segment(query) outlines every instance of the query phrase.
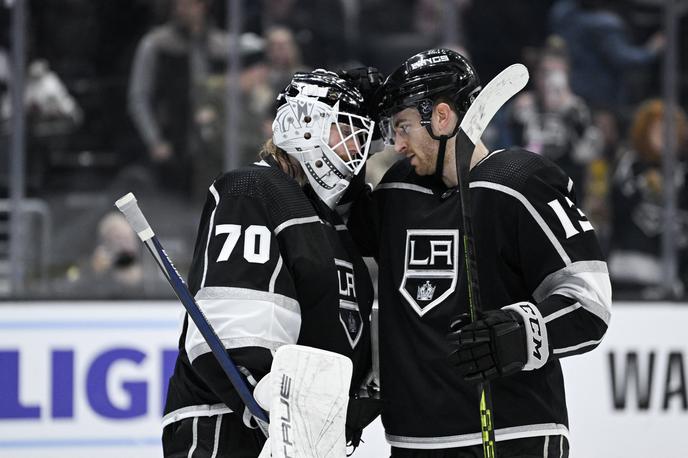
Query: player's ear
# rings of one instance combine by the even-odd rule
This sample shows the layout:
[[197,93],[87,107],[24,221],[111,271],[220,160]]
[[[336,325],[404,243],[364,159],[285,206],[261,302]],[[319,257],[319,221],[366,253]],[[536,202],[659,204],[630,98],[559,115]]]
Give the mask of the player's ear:
[[439,102],[434,106],[432,119],[434,132],[440,135],[446,135],[451,133],[453,129],[456,118],[456,116],[449,104],[443,102]]

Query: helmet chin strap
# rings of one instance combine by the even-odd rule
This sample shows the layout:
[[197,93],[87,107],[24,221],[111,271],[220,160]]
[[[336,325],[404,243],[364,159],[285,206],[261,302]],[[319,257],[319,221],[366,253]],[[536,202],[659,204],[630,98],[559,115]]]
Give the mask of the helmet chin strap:
[[449,138],[447,135],[442,135],[438,137],[439,143],[436,165],[434,176],[436,180],[443,183],[442,176],[443,178],[444,161],[446,150],[446,145]]
[[436,166],[434,176],[440,183],[444,184],[443,177],[444,162],[446,151],[446,145],[449,139],[456,136],[456,135],[461,124],[458,121],[455,127],[452,132],[448,135],[435,135],[430,124],[426,125],[426,128],[430,136],[434,139],[439,141],[439,145],[438,149]]

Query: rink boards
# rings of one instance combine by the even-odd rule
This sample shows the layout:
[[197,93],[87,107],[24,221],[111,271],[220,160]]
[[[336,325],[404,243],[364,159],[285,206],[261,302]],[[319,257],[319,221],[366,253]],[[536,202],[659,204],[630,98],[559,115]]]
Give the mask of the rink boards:
[[[37,303],[24,302],[0,305],[0,457],[161,457],[159,428],[167,380],[173,369],[180,323],[180,306],[174,302],[59,302]],[[669,456],[688,456],[688,392],[686,377],[686,357],[688,353],[688,304],[645,303],[641,305],[616,303],[614,307],[611,327],[604,341],[594,352],[564,361],[574,458]],[[366,430],[363,437],[366,442],[353,456],[360,458],[388,456],[380,424],[374,424]]]

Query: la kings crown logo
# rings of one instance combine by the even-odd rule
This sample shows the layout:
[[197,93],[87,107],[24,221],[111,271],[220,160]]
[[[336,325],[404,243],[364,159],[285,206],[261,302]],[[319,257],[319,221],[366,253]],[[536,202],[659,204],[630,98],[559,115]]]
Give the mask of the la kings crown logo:
[[406,301],[421,317],[453,293],[456,287],[458,268],[458,230],[426,229],[408,229],[407,233],[405,251],[404,274],[399,290]]
[[436,287],[430,284],[430,281],[426,281],[422,286],[418,287],[418,291],[416,299],[420,301],[429,301],[433,298]]

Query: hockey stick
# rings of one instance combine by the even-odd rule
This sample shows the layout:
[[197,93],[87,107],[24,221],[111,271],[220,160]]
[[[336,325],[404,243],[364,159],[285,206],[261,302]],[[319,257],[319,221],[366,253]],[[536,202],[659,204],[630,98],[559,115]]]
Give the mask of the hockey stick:
[[239,371],[227,353],[222,343],[188,289],[186,285],[169,258],[138,205],[136,199],[132,193],[128,194],[117,200],[115,205],[124,214],[130,225],[151,253],[163,273],[211,349],[213,354],[224,371],[243,402],[255,418],[260,429],[268,436],[268,415],[257,403],[243,380]]
[[[525,87],[529,77],[526,67],[521,64],[513,64],[505,69],[485,86],[470,106],[460,124],[455,147],[455,156],[462,212],[464,255],[468,282],[469,302],[469,311],[472,322],[477,319],[478,313],[482,310],[477,266],[477,258],[473,233],[469,187],[470,164],[473,152],[483,132],[497,111],[513,96]],[[483,382],[479,384],[480,398],[480,410],[483,450],[484,458],[495,458],[495,437],[494,433],[492,397],[489,383]]]
[[377,301],[372,306],[370,323],[371,335],[372,367],[372,379],[371,388],[373,393],[373,397],[380,399],[381,382],[380,377],[379,339],[379,305]]

